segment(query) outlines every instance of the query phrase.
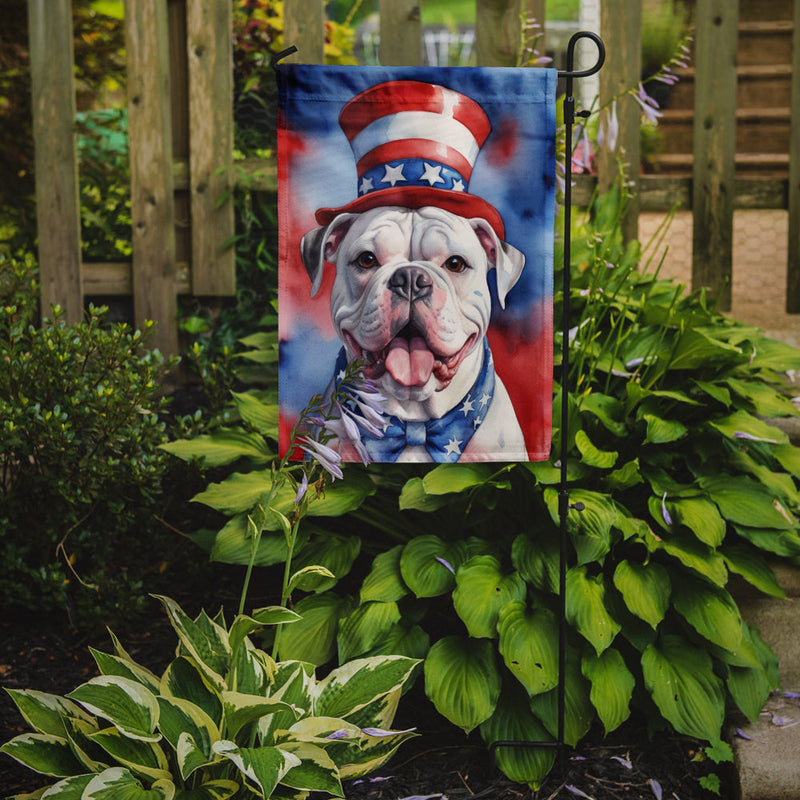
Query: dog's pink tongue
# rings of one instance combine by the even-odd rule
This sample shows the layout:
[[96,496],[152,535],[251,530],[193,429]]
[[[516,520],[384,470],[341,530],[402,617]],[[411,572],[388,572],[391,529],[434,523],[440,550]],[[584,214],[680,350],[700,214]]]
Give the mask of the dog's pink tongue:
[[386,368],[397,383],[407,386],[422,386],[429,380],[434,366],[435,359],[433,354],[428,348],[423,338],[415,337],[409,341],[399,338],[395,339],[390,343],[385,362]]

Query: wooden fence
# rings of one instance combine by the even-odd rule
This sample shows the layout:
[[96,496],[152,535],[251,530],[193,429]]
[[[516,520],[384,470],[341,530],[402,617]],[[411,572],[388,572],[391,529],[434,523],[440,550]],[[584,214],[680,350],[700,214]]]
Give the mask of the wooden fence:
[[[126,0],[126,36],[133,234],[132,263],[81,264],[71,27],[71,0],[29,0],[30,40],[40,262],[43,310],[60,303],[69,322],[81,318],[85,296],[132,295],[136,322],[157,320],[156,347],[167,353],[178,352],[176,295],[225,296],[235,292],[234,252],[228,243],[234,232],[232,193],[238,176],[246,176],[250,189],[275,191],[275,163],[250,160],[233,165],[231,0]],[[639,191],[625,224],[627,237],[635,236],[639,210],[667,210],[677,202],[694,213],[693,286],[728,287],[722,306],[730,305],[734,208],[789,209],[789,247],[787,311],[800,314],[800,3],[794,3],[790,170],[788,179],[735,179],[733,133],[736,121],[737,0],[696,0],[694,156],[693,177],[628,175]],[[600,78],[600,103],[639,81],[642,10],[641,0],[602,0],[600,29],[609,54]],[[482,66],[511,66],[516,63],[521,12],[543,20],[546,0],[476,0],[476,58]],[[420,0],[380,0],[381,63],[388,65],[415,65],[422,62]],[[623,97],[619,107],[620,133],[614,152],[601,151],[597,177],[580,176],[572,198],[585,203],[597,183],[606,188],[618,173],[617,160],[639,165],[639,108],[631,97]],[[294,60],[322,64],[324,35],[324,0],[285,0],[285,41],[298,46]]]

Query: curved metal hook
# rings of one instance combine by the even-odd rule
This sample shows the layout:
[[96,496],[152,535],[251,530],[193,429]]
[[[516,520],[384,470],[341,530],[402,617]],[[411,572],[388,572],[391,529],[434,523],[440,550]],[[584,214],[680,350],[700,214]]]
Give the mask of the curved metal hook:
[[[587,77],[597,73],[602,67],[605,61],[606,53],[604,43],[598,34],[590,31],[579,31],[572,35],[569,41],[567,49],[567,69],[562,71],[558,71],[558,77],[567,79]],[[574,53],[576,45],[579,40],[587,38],[595,42],[598,50],[598,61],[589,69],[576,71],[573,69],[574,65]]]
[[270,59],[270,66],[274,71],[281,60],[298,51],[298,48],[294,45],[292,45],[287,48],[277,53],[272,55]]

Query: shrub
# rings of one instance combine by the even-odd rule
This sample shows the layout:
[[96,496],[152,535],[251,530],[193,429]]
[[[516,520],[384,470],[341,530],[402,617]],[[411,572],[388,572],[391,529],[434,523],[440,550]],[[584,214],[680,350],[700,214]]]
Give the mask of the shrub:
[[[164,401],[155,399],[167,362],[147,345],[148,332],[131,331],[126,325],[104,326],[104,309],[91,307],[84,322],[66,326],[59,309],[53,308],[53,318],[36,327],[37,301],[32,259],[0,258],[0,473],[0,492],[2,496],[0,554],[4,567],[0,581],[0,606],[47,610],[73,604],[78,615],[96,605],[110,605],[124,600],[125,573],[117,572],[112,553],[126,549],[125,538],[145,531],[159,492],[166,459],[157,447],[165,438],[165,425],[158,417]],[[77,582],[95,589],[91,592],[75,591]]]
[[0,749],[35,771],[56,780],[47,791],[47,797],[168,798],[183,800],[242,797],[306,798],[311,790],[343,798],[341,779],[360,777],[380,767],[413,732],[390,730],[402,689],[415,670],[418,662],[404,658],[359,659],[317,680],[312,665],[289,661],[278,663],[251,643],[248,635],[267,625],[284,625],[296,621],[297,615],[282,607],[268,607],[237,617],[228,629],[221,612],[213,618],[203,612],[192,620],[173,600],[161,597],[180,644],[175,658],[160,677],[134,661],[114,637],[115,655],[92,651],[101,673],[63,697],[30,690],[8,691],[33,731],[15,737]]

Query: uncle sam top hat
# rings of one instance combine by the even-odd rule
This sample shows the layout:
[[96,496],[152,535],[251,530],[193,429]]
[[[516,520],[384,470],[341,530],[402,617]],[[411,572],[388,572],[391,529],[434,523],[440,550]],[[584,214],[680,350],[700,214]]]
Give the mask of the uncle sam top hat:
[[477,156],[491,130],[489,118],[478,103],[465,95],[439,85],[410,80],[394,80],[375,85],[356,95],[342,109],[338,120],[354,153],[358,178],[358,197],[343,207],[318,209],[315,216],[318,224],[327,225],[340,213],[365,211],[380,206],[392,205],[413,208],[436,206],[467,218],[480,217],[488,222],[500,238],[504,240],[504,224],[498,211],[486,201],[468,192],[469,181]]

